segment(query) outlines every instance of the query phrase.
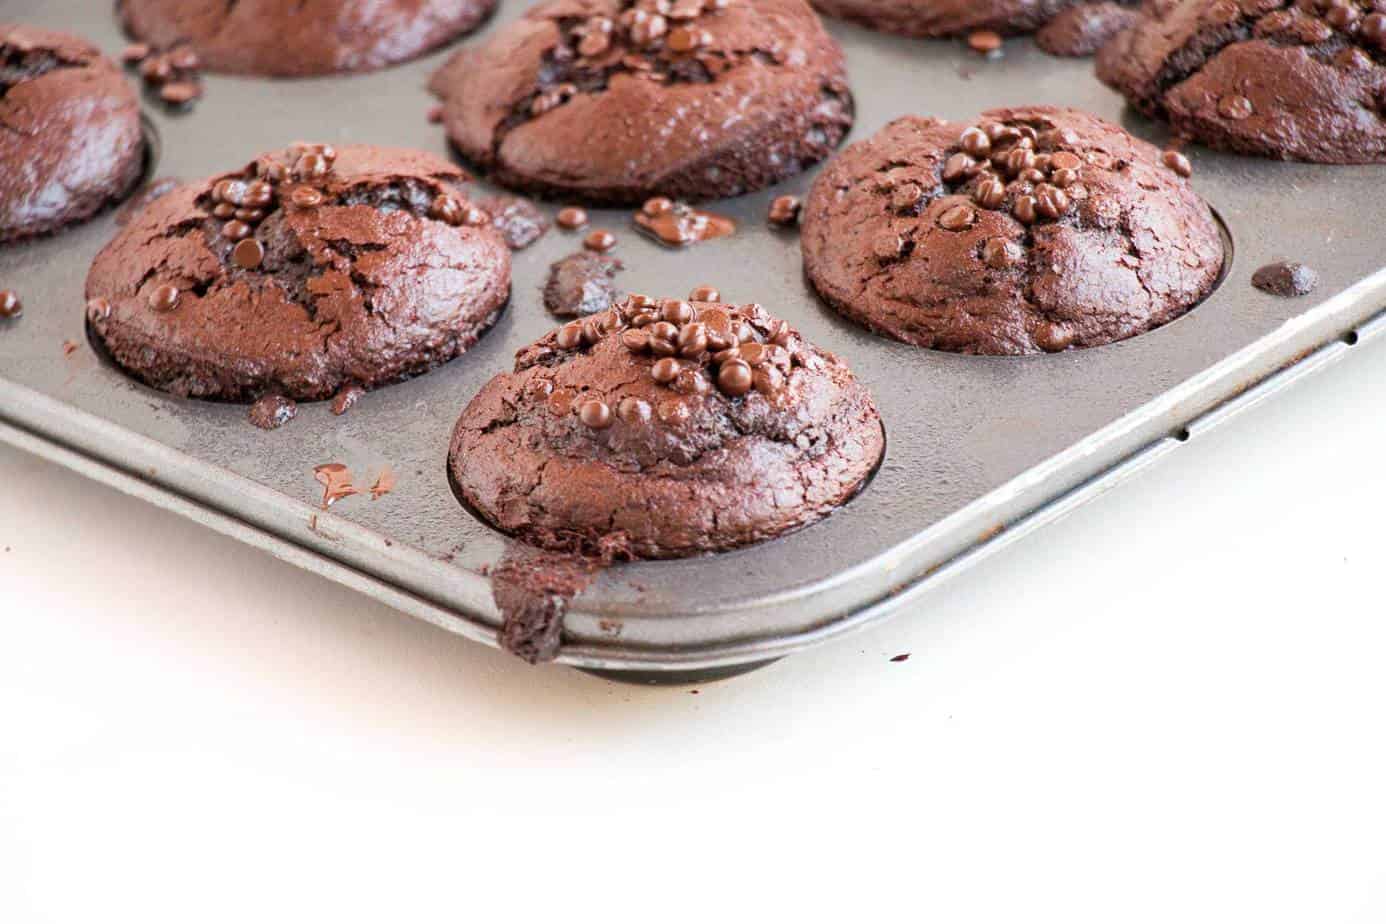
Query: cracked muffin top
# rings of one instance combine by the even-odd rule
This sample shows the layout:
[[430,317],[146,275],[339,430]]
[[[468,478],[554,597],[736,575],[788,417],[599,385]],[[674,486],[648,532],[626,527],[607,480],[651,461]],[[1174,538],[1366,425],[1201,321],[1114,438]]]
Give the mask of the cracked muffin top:
[[308,401],[328,398],[344,387],[373,387],[423,372],[460,354],[493,322],[507,300],[510,282],[510,251],[484,212],[466,202],[465,173],[436,156],[402,149],[297,144],[287,150],[263,155],[241,170],[176,188],[145,207],[97,256],[86,280],[90,329],[118,364],[145,383],[183,396],[244,401],[271,394]]
[[1106,45],[1097,62],[1101,80],[1123,93],[1133,106],[1152,118],[1167,120],[1176,133],[1217,148],[1250,155],[1328,163],[1368,163],[1386,160],[1386,2],[1371,0],[1163,0],[1153,3],[1137,25]]
[[[979,30],[990,30],[1005,34],[1023,33],[1038,30],[1062,11],[1087,4],[1088,0],[813,0],[814,5],[825,14],[855,21],[876,30],[918,37],[937,37],[962,35]],[[1126,6],[1138,0],[1123,0]]]
[[446,130],[463,155],[505,185],[539,194],[604,204],[634,204],[656,195],[694,201],[735,195],[772,185],[829,155],[851,127],[852,107],[841,51],[804,0],[554,0],[535,7],[479,45],[463,49],[435,75],[430,88],[443,100]]
[[493,378],[466,407],[455,429],[449,463],[455,488],[468,505],[494,526],[540,547],[612,558],[672,558],[733,548],[773,537],[826,516],[860,490],[882,457],[885,435],[871,396],[841,360],[805,341],[797,332],[756,305],[724,304],[715,290],[702,288],[685,301],[631,296],[603,312],[557,329],[518,353],[514,371]]
[[296,0],[292,3],[281,0],[116,0],[117,11],[127,32],[138,40],[162,49],[185,45],[196,50],[206,69],[228,73],[294,77],[374,70],[411,59],[477,27],[493,10],[498,0]]
[[1216,284],[1224,259],[1221,237],[1211,213],[1186,179],[1192,168],[1182,154],[1160,151],[1106,121],[1077,110],[1036,107],[988,111],[973,125],[910,116],[891,123],[875,136],[850,147],[818,176],[804,210],[801,245],[810,281],[829,304],[862,325],[907,343],[947,351],[980,354],[1024,354],[1090,347],[1132,337],[1172,320],[1202,300]]
[[0,219],[0,243],[49,232],[87,218],[126,195],[137,181],[142,167],[143,146],[137,97],[115,64],[86,41],[70,35],[16,25],[0,24]]

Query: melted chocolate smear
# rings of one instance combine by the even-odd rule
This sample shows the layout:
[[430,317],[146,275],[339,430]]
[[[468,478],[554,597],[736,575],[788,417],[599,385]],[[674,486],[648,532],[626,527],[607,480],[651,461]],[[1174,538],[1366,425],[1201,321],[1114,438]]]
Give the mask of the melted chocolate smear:
[[371,500],[376,500],[392,491],[397,483],[397,478],[392,468],[387,465],[381,471],[370,488]]
[[503,622],[498,634],[499,643],[504,650],[531,664],[553,661],[561,650],[561,638],[568,602],[589,586],[608,563],[602,559],[571,554],[545,551],[512,543],[504,556],[491,572],[493,597],[503,616]]
[[906,661],[911,657],[910,653],[904,653],[895,656],[889,659],[893,663],[901,663]]
[[360,493],[352,483],[352,477],[346,466],[338,463],[331,463],[318,466],[314,469],[314,478],[325,487],[321,503],[322,509],[328,509],[339,500]]
[[166,177],[154,180],[147,184],[122,205],[115,214],[116,225],[123,228],[140,212],[157,200],[182,184],[179,178]]
[[365,389],[358,385],[353,384],[342,387],[334,397],[331,406],[331,412],[337,416],[341,416],[353,407],[365,394]]
[[615,274],[625,268],[616,257],[581,250],[553,263],[543,293],[545,307],[556,316],[568,318],[588,316],[605,310],[621,297],[614,282]]
[[1133,26],[1141,18],[1138,9],[1115,2],[1099,2],[1070,7],[1059,14],[1036,33],[1036,42],[1041,49],[1054,56],[1071,57],[1084,57],[1092,55],[1119,33]]
[[62,345],[62,348],[65,356],[70,356],[78,350],[79,346],[75,341],[69,340],[65,340]]
[[293,400],[277,395],[266,395],[251,405],[248,414],[250,422],[261,429],[268,430],[276,429],[293,419],[297,412],[297,405]]
[[1255,287],[1271,294],[1283,297],[1297,297],[1309,294],[1317,287],[1319,280],[1318,274],[1310,267],[1302,263],[1288,261],[1269,264],[1256,270],[1252,278],[1252,283]]
[[653,214],[648,209],[643,209],[635,214],[635,223],[640,230],[660,243],[673,247],[682,247],[696,243],[732,235],[736,229],[736,223],[729,218],[693,208],[683,203],[676,203],[666,210]]
[[492,223],[512,250],[524,249],[536,242],[550,229],[550,222],[533,202],[525,198],[513,196],[498,196],[481,203],[481,208],[491,215]]

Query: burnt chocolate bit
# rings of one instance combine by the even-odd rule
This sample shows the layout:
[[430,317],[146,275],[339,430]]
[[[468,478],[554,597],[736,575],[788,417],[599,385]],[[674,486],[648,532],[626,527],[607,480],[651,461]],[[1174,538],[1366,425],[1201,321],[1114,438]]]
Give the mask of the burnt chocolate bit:
[[709,212],[703,211],[683,203],[676,203],[661,196],[647,201],[635,215],[634,220],[639,229],[655,240],[667,246],[681,247],[735,234],[736,224],[732,219]]
[[251,405],[248,412],[249,421],[260,429],[271,430],[279,428],[294,418],[297,413],[297,403],[280,395],[268,395],[261,398]]
[[1263,266],[1256,270],[1252,277],[1252,284],[1258,289],[1280,297],[1300,297],[1311,293],[1317,288],[1319,281],[1318,273],[1306,264],[1292,261],[1282,261]]
[[543,295],[545,307],[558,317],[585,317],[607,309],[620,297],[614,280],[616,274],[624,268],[622,263],[613,256],[583,251],[568,256],[552,264]]
[[21,316],[23,312],[23,304],[17,293],[12,290],[0,290],[0,319],[15,319]]
[[528,247],[540,239],[550,228],[549,222],[533,201],[522,197],[503,195],[483,201],[479,208],[488,215],[490,221],[499,232],[512,250],[520,250]]

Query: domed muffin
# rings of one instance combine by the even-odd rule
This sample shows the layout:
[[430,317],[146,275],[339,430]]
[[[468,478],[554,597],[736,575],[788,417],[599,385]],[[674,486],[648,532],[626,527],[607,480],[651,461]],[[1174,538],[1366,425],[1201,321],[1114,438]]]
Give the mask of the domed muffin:
[[205,68],[219,72],[277,77],[298,77],[374,70],[414,58],[476,28],[494,10],[497,0],[298,0],[292,3],[278,0],[117,0],[117,11],[128,34],[159,49],[183,45],[195,50]]
[[797,332],[756,305],[733,306],[720,302],[717,292],[698,291],[693,302],[632,296],[604,312],[555,330],[519,353],[513,371],[493,378],[466,407],[454,431],[449,463],[456,490],[470,507],[497,528],[543,548],[621,558],[671,558],[729,549],[768,539],[824,517],[857,493],[877,466],[884,449],[884,432],[871,396],[841,360],[805,341]]
[[0,133],[0,243],[46,233],[86,219],[127,195],[140,176],[144,149],[137,96],[116,65],[91,44],[74,36],[25,26],[0,24],[0,123],[7,129]]
[[88,316],[92,331],[121,367],[150,386],[186,396],[244,402],[271,394],[302,400],[326,399],[345,386],[374,387],[429,370],[467,350],[497,317],[509,295],[511,253],[484,213],[466,202],[465,173],[434,155],[400,149],[302,144],[260,157],[242,169],[178,188],[160,197],[131,221],[96,257],[87,279]]
[[1078,110],[1037,107],[991,110],[971,125],[910,116],[894,121],[871,138],[851,146],[819,175],[804,209],[801,242],[808,277],[828,304],[870,329],[908,343],[946,351],[981,354],[1022,354],[1091,347],[1140,334],[1176,318],[1204,299],[1218,280],[1224,260],[1221,236],[1210,210],[1188,183],[1189,163],[1181,154],[1160,151],[1110,123]]
[[1386,4],[1371,0],[1164,0],[1152,4],[1136,26],[1116,37],[1098,57],[1098,75],[1145,115],[1168,122],[1175,133],[1213,147],[1243,154],[1326,163],[1386,163]]
[[767,187],[828,156],[850,129],[853,113],[842,52],[804,0],[556,0],[538,5],[479,45],[462,49],[433,79],[432,90],[443,100],[446,130],[462,155],[506,186],[542,195],[606,204],[635,204],[657,195],[692,201],[731,196]]

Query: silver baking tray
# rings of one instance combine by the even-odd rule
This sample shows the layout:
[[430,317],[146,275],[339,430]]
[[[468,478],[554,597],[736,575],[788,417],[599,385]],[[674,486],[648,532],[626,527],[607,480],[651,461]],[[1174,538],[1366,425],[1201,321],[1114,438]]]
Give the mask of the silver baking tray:
[[[1220,288],[1194,312],[1148,335],[1091,351],[1023,358],[966,357],[916,349],[871,336],[821,306],[803,279],[796,235],[770,230],[763,219],[773,195],[807,190],[811,174],[764,192],[713,206],[742,225],[737,235],[675,253],[637,236],[625,211],[594,212],[594,225],[618,232],[627,289],[670,296],[710,282],[733,300],[758,301],[849,361],[877,396],[889,436],[886,459],[870,486],[847,507],[819,524],[758,547],[694,560],[614,566],[569,605],[561,663],[660,679],[733,672],[815,645],[904,610],[920,613],[922,594],[985,555],[1062,514],[1299,376],[1347,354],[1352,344],[1386,330],[1386,255],[1378,223],[1386,212],[1386,167],[1319,167],[1246,159],[1191,148],[1196,184],[1223,220],[1235,252]],[[455,503],[444,468],[449,432],[463,405],[517,350],[555,324],[538,298],[550,262],[579,248],[579,237],[555,230],[515,259],[513,302],[495,329],[464,357],[429,375],[370,394],[342,418],[323,405],[304,405],[292,423],[268,434],[248,424],[245,407],[180,400],[133,383],[94,352],[84,335],[83,286],[88,264],[117,227],[111,213],[59,236],[0,249],[0,287],[17,289],[27,306],[22,320],[0,325],[0,438],[219,530],[468,638],[493,645],[500,618],[486,573],[507,551],[507,542]],[[427,79],[443,54],[367,76],[280,82],[205,76],[206,97],[190,115],[148,106],[152,177],[197,178],[230,168],[294,140],[382,143],[448,152],[442,130],[428,121]],[[1041,103],[1083,106],[1159,143],[1162,129],[1136,117],[1092,77],[1090,62],[1050,59],[1025,40],[1007,42],[1004,58],[983,61],[955,42],[899,40],[833,22],[847,53],[858,106],[857,139],[908,112],[964,119],[993,106]],[[4,18],[78,32],[115,54],[125,45],[108,4],[83,0],[5,0]],[[1289,257],[1317,267],[1323,283],[1310,297],[1282,300],[1252,289],[1249,276],[1263,263]],[[375,501],[365,492],[322,510],[314,467],[344,463],[364,487],[387,465],[397,474],[397,488]],[[526,4],[507,0],[496,21],[517,17]]]

